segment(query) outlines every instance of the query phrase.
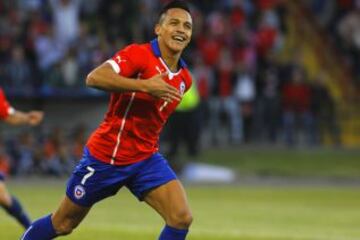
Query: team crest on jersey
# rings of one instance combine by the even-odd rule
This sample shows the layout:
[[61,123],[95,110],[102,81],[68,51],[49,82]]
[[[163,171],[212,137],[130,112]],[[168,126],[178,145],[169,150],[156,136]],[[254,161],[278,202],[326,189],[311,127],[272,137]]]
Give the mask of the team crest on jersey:
[[183,95],[185,91],[185,84],[183,80],[180,84],[179,88],[181,95]]
[[77,185],[74,190],[74,195],[76,199],[80,199],[83,198],[86,193],[86,192],[83,186],[79,185]]

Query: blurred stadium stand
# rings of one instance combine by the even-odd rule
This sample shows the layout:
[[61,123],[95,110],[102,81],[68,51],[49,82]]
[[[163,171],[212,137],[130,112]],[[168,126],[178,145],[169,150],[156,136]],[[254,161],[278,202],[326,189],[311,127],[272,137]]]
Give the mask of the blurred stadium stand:
[[[232,144],[238,148],[244,143],[294,146],[298,145],[313,146],[329,145],[360,148],[360,72],[359,54],[360,44],[360,0],[311,0],[297,1],[275,0],[195,0],[191,2],[195,29],[192,42],[184,56],[192,70],[200,95],[203,132],[203,147],[225,144]],[[58,174],[66,173],[72,163],[78,157],[79,147],[85,140],[88,133],[97,126],[106,110],[107,94],[102,92],[86,88],[84,82],[86,74],[129,42],[146,42],[154,37],[153,26],[157,18],[156,12],[166,0],[105,0],[0,0],[0,84],[16,107],[25,108],[36,107],[46,111],[45,124],[34,131],[26,129],[2,129],[2,140],[7,148],[6,152],[13,167],[18,160],[26,162],[28,157],[40,171]],[[23,133],[29,133],[34,140],[23,141]],[[81,138],[75,133],[81,128]]]

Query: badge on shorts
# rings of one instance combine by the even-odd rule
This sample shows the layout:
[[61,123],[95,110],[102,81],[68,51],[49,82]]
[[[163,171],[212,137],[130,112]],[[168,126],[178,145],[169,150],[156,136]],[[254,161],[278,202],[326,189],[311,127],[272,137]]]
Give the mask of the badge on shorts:
[[76,187],[75,185],[74,194],[74,195],[76,199],[80,199],[83,198],[86,193],[86,192],[83,186],[79,185],[77,185]]

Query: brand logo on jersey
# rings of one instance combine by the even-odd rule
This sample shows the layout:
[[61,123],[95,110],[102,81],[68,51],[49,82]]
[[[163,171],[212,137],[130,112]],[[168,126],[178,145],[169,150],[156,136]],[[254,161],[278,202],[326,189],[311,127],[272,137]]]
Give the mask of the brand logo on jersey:
[[80,199],[83,198],[86,193],[86,192],[83,186],[79,185],[77,185],[74,190],[74,195],[76,199]]
[[180,83],[179,90],[182,96],[184,94],[185,90],[185,84],[183,81]]
[[116,60],[119,65],[121,62],[126,62],[126,60],[122,60],[120,56],[116,56]]

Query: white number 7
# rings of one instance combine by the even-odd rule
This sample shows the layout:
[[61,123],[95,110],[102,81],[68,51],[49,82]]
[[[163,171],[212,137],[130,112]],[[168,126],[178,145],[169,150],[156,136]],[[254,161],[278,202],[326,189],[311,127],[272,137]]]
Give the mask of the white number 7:
[[86,174],[83,178],[81,182],[82,185],[85,185],[85,183],[87,180],[88,179],[95,173],[95,169],[91,168],[93,167],[88,166],[86,169],[90,172]]

